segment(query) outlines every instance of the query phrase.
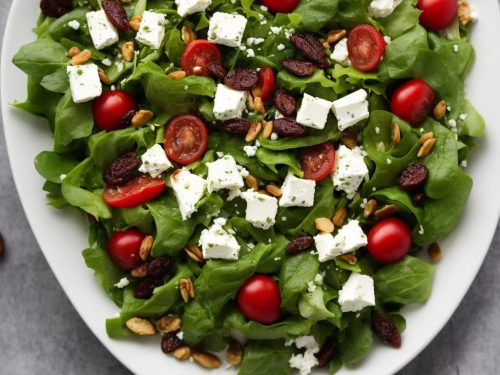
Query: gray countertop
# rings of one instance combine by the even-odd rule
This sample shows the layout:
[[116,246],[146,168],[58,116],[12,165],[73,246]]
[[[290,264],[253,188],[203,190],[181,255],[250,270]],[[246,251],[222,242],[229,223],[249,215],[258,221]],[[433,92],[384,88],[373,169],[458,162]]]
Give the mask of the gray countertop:
[[[19,375],[30,374],[49,375],[130,374],[101,344],[88,329],[66,297],[47,264],[31,231],[20,203],[12,178],[5,148],[5,142],[2,131],[0,137],[0,230],[5,240],[6,252],[0,259],[0,374]],[[441,332],[427,348],[399,374],[403,375],[426,374],[430,375],[467,374],[493,375],[499,373],[500,361],[498,346],[500,342],[500,287],[500,229],[499,225],[493,244],[476,280],[452,318]],[[3,31],[9,8],[12,0],[0,0],[0,30]]]

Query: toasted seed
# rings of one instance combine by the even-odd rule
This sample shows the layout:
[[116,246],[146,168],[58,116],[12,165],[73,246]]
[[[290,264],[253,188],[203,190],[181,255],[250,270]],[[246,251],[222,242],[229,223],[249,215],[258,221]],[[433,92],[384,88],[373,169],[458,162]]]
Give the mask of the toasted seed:
[[471,22],[473,18],[472,13],[472,9],[468,1],[467,0],[463,0],[458,2],[458,10],[457,8],[458,14],[458,18],[461,25],[465,26]]
[[226,353],[227,358],[227,362],[231,365],[237,366],[241,364],[243,353],[243,348],[241,344],[236,341],[232,340],[229,346]]
[[252,95],[248,95],[247,98],[247,107],[252,111],[256,110],[255,109],[255,104],[254,99]]
[[367,218],[371,216],[376,210],[378,203],[376,200],[372,199],[366,203],[364,210],[364,217]]
[[321,218],[317,218],[315,219],[315,223],[316,229],[322,232],[328,233],[332,233],[334,230],[334,225],[330,219],[323,217]]
[[260,122],[252,122],[252,123],[248,132],[245,137],[245,141],[247,142],[251,142],[255,140],[258,136],[262,129],[262,123]]
[[434,136],[433,132],[429,132],[422,135],[419,140],[420,143],[423,144],[428,140],[434,138]]
[[262,114],[263,114],[267,111],[266,110],[263,102],[261,97],[255,97],[254,100],[254,106],[256,111]]
[[184,346],[177,349],[173,352],[173,356],[178,360],[182,361],[186,360],[190,357],[191,353],[190,347]]
[[393,143],[396,145],[400,144],[401,140],[401,131],[400,127],[397,123],[393,123],[392,125],[393,135]]
[[263,129],[263,138],[265,139],[269,139],[271,136],[273,132],[273,129],[274,125],[272,121],[263,121],[264,126]]
[[151,336],[156,334],[156,330],[154,325],[149,320],[137,317],[133,317],[126,321],[126,327],[132,332],[137,335],[142,336]]
[[245,178],[245,182],[246,184],[249,188],[255,190],[253,191],[258,191],[258,184],[257,180],[254,176],[250,175],[249,175]]
[[196,40],[197,38],[196,34],[189,26],[185,25],[184,25],[181,30],[181,37],[185,45],[187,45]]
[[436,142],[436,138],[432,138],[424,142],[424,143],[420,148],[417,154],[417,158],[421,158],[425,157],[430,154]]
[[69,57],[73,57],[79,54],[82,51],[77,47],[71,47],[68,52],[67,55]]
[[282,191],[276,184],[272,183],[271,183],[266,186],[266,191],[268,192],[275,197],[281,197],[282,195]]
[[337,258],[351,265],[353,265],[357,264],[357,260],[358,261],[356,256],[351,254],[345,254],[340,256]]
[[262,190],[258,190],[257,193],[268,196],[272,196],[271,195],[267,190],[261,189]]
[[325,41],[326,43],[331,44],[335,43],[339,41],[347,35],[347,31],[342,29],[338,29],[329,32]]
[[130,41],[128,42],[126,42],[122,45],[121,50],[123,57],[125,61],[129,62],[133,61],[135,53],[134,42]]
[[112,83],[106,74],[103,69],[99,68],[98,69],[98,74],[101,82],[107,85],[111,85]]
[[376,211],[375,210],[374,216],[375,214],[375,219],[378,220],[391,216],[397,212],[398,208],[397,206],[393,204],[389,204],[382,208]]
[[435,107],[433,112],[434,116],[437,120],[441,120],[445,116],[446,112],[447,104],[444,100],[441,100]]
[[348,147],[348,148],[353,149],[357,146],[357,142],[358,134],[355,132],[351,130],[347,130],[341,133],[341,143]]
[[203,262],[204,259],[202,251],[197,245],[193,244],[188,244],[184,249],[186,253],[190,258],[199,263]]
[[168,74],[168,77],[173,80],[181,80],[185,78],[186,76],[186,72],[181,70],[177,71],[175,71]]
[[136,32],[138,32],[140,28],[140,25],[142,21],[142,16],[138,15],[140,16],[135,16],[130,19],[129,21],[129,25],[132,30]]
[[344,223],[347,217],[348,213],[347,209],[345,207],[341,207],[335,211],[335,213],[332,219],[332,221],[335,226],[342,226]]
[[141,127],[147,124],[147,122],[153,118],[154,114],[152,111],[146,110],[139,110],[133,117],[131,121],[132,126],[138,128],[136,127]]
[[143,261],[147,261],[149,257],[152,248],[153,242],[153,238],[151,235],[147,235],[143,240],[141,244],[139,253],[140,257]]
[[165,316],[160,319],[156,322],[156,329],[160,332],[165,333],[169,333],[178,331],[180,329],[182,321],[181,320],[178,316],[174,316],[173,315],[169,316]]
[[189,279],[181,279],[179,283],[179,287],[181,296],[182,296],[183,300],[186,304],[192,299],[195,298],[195,293],[193,285],[191,280]]
[[440,247],[438,243],[437,242],[433,242],[428,248],[428,250],[427,250],[430,257],[433,262],[438,262],[441,258],[442,256],[442,252]]
[[70,65],[76,66],[81,65],[89,61],[92,57],[92,52],[89,50],[85,50],[83,51],[82,51],[78,54],[72,57],[70,63],[72,64]]
[[192,353],[192,357],[196,363],[197,363],[203,367],[208,369],[212,369],[219,368],[221,365],[221,360],[217,357],[214,355],[207,352],[201,351],[197,351]]

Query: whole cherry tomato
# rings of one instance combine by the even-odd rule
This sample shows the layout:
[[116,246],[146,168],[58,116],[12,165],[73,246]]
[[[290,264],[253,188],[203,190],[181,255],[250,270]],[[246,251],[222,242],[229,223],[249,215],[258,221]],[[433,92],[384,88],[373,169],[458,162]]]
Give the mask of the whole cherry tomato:
[[200,39],[192,42],[187,45],[181,57],[181,67],[188,75],[209,76],[211,75],[206,65],[209,63],[213,63],[222,66],[222,55],[217,45],[207,40]]
[[103,130],[110,131],[118,129],[126,117],[132,115],[137,108],[137,104],[135,98],[130,94],[121,90],[113,90],[106,92],[94,100],[92,109],[94,120],[98,127]]
[[417,6],[422,12],[420,16],[420,22],[425,28],[433,30],[442,29],[447,27],[450,25],[457,15],[457,0],[418,0]]
[[192,115],[182,115],[170,120],[165,130],[165,138],[164,143],[166,152],[169,159],[181,164],[186,165],[194,162],[200,159],[204,154],[208,145],[208,131],[204,122],[196,116]]
[[146,235],[137,229],[130,229],[125,231],[115,232],[109,239],[107,243],[107,250],[110,257],[117,266],[123,270],[130,271],[142,263],[139,253],[141,245]]
[[378,261],[385,264],[395,262],[406,256],[412,245],[412,235],[409,226],[403,221],[395,217],[391,217],[382,220],[373,227],[368,234],[368,250],[371,256]]
[[261,69],[258,74],[259,79],[257,85],[252,89],[253,97],[261,97],[262,100],[265,101],[269,98],[273,91],[275,83],[275,77],[274,72],[271,67],[266,66]]
[[300,0],[261,0],[261,3],[268,8],[271,12],[278,13],[289,13],[293,12],[300,2]]
[[353,67],[361,71],[367,72],[374,71],[382,61],[385,51],[386,44],[382,34],[373,26],[366,24],[361,24],[352,29],[349,34],[347,44],[349,57],[352,63]]
[[154,178],[147,174],[141,174],[123,185],[115,187],[111,186],[106,187],[103,194],[103,199],[109,206],[119,208],[134,208],[153,200],[165,190],[166,184],[162,178]]
[[240,310],[248,319],[253,320],[262,324],[271,324],[277,321],[281,315],[280,307],[281,303],[281,298],[278,284],[271,278],[267,276],[257,274],[248,279],[241,287],[238,292],[237,299],[237,303]]
[[299,151],[299,159],[301,167],[304,172],[304,178],[313,180],[320,181],[327,177],[332,171],[335,165],[335,160],[336,158],[334,146],[331,142],[325,142],[325,143],[304,148]]
[[432,88],[425,82],[421,80],[414,79],[406,82],[396,89],[391,98],[391,111],[399,117],[414,126],[416,126],[423,122],[432,109],[435,99],[435,95]]

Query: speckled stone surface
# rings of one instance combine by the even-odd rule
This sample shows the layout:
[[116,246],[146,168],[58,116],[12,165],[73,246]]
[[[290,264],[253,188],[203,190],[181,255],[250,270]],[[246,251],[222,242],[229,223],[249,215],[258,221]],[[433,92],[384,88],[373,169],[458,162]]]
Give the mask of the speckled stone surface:
[[[7,158],[3,129],[0,135],[0,231],[4,236],[6,245],[6,255],[0,259],[0,374],[17,375],[35,374],[40,375],[61,375],[130,374],[127,370],[106,350],[87,328],[66,297],[47,264],[31,232],[14,186]],[[500,226],[490,251],[472,287],[451,320],[430,345],[419,356],[400,372],[401,375],[431,375],[470,374],[491,375],[499,373],[500,363],[499,347],[500,339],[500,233]],[[0,0],[0,28],[2,36],[11,0]]]

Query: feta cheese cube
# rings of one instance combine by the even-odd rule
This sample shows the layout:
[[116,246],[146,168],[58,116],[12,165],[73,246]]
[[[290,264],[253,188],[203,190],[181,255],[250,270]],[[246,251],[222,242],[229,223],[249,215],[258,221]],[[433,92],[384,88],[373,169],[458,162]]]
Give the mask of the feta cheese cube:
[[70,85],[73,101],[76,103],[80,103],[87,102],[101,95],[102,93],[102,85],[99,76],[97,65],[93,64],[86,64],[88,65],[70,66],[67,67],[67,72],[69,77]]
[[340,131],[342,131],[356,124],[365,119],[369,118],[369,104],[367,100],[367,92],[363,89],[361,89],[333,102],[333,111],[338,121],[338,127]]
[[255,227],[266,230],[272,227],[275,223],[278,207],[278,202],[276,198],[272,197],[249,190],[241,194],[241,197],[247,202],[246,215],[246,220],[251,223]]
[[331,59],[340,64],[344,66],[351,66],[351,62],[349,58],[347,44],[347,38],[343,38],[336,44],[333,52],[330,57]]
[[88,26],[93,43],[95,48],[99,50],[110,46],[119,41],[119,35],[117,30],[107,17],[103,9],[98,11],[88,12],[86,15]]
[[342,144],[337,151],[335,168],[332,174],[333,183],[336,190],[344,191],[346,194],[348,199],[352,199],[362,182],[369,173],[368,169],[364,161],[363,151],[358,147],[356,147],[352,150]]
[[332,104],[331,102],[320,98],[314,97],[308,94],[304,94],[303,100],[300,108],[297,115],[297,122],[302,125],[316,129],[324,129]]
[[280,207],[312,207],[314,203],[315,190],[316,182],[312,180],[302,179],[298,178],[292,173],[289,172],[281,188],[282,192],[282,195],[279,202]]
[[402,1],[403,0],[373,0],[370,4],[368,8],[368,12],[371,17],[380,18],[384,18],[389,16]]
[[342,312],[357,312],[368,306],[375,306],[374,282],[372,277],[365,275],[363,275],[353,272],[343,287],[339,292],[339,299],[338,299]]
[[145,152],[141,157],[142,163],[141,167],[138,169],[142,173],[150,173],[151,177],[156,178],[164,172],[173,167],[173,166],[167,157],[165,151],[161,145],[156,144]]
[[338,249],[338,244],[333,235],[329,233],[320,233],[314,237],[315,245],[316,249],[318,253],[318,260],[321,262],[326,262],[333,259],[340,254],[337,249]]
[[234,159],[231,155],[227,155],[211,163],[207,163],[208,171],[208,191],[211,193],[223,189],[233,190],[242,188],[244,185],[243,179],[237,167],[237,165]]
[[218,84],[217,89],[215,96],[214,103],[214,115],[218,120],[223,121],[241,117],[246,107],[246,102],[248,94],[247,92],[234,90],[222,84]]
[[367,237],[360,226],[359,221],[355,220],[351,220],[339,230],[335,238],[337,243],[339,247],[340,255],[355,251],[362,247],[366,246],[368,242]]
[[183,221],[188,219],[198,210],[195,206],[205,194],[207,183],[203,178],[191,173],[185,169],[179,169],[172,174],[171,179],[171,183],[181,214]]
[[218,259],[237,260],[239,255],[240,247],[235,237],[227,232],[223,227],[226,223],[225,219],[221,218],[214,220],[214,224],[208,229],[203,230],[200,237],[199,244],[202,249],[203,255],[205,259]]
[[154,49],[159,49],[164,38],[165,34],[165,15],[163,14],[147,11],[143,13],[142,19],[139,30],[136,36],[136,40]]
[[230,47],[240,47],[242,43],[243,37],[247,22],[247,19],[243,16],[236,14],[232,14],[217,12],[211,17],[208,34],[208,39],[212,42]]
[[177,10],[178,14],[182,17],[199,12],[202,12],[211,5],[211,0],[174,0],[177,6]]

